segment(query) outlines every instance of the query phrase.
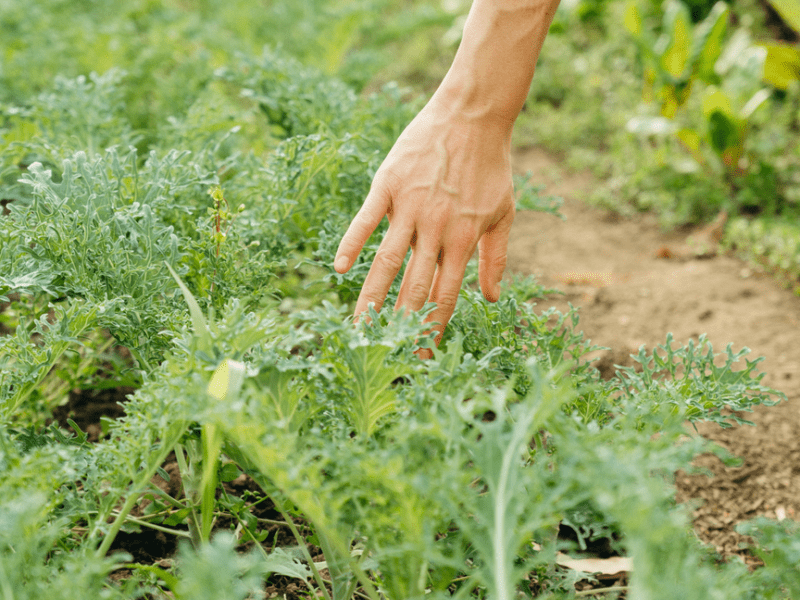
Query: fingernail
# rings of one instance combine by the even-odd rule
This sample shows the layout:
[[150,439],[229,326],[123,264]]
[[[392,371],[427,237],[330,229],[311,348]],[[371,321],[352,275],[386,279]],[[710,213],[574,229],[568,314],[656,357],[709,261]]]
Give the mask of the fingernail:
[[342,273],[347,270],[349,265],[349,261],[348,257],[344,255],[341,255],[336,258],[334,263],[334,267],[337,272]]

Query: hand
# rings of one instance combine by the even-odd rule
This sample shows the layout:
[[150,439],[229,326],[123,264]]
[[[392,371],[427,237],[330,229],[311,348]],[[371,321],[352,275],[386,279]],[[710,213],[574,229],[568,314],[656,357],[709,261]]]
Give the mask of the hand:
[[506,262],[508,238],[515,211],[515,205],[510,162],[510,127],[453,112],[434,96],[401,135],[376,174],[369,194],[340,243],[334,263],[336,271],[343,274],[352,266],[363,246],[385,215],[389,218],[389,228],[377,252],[354,309],[357,317],[373,303],[376,310],[380,309],[410,247],[412,251],[403,279],[395,308],[419,310],[428,300],[438,305],[429,318],[438,332],[437,344],[455,308],[467,264],[477,247],[479,252],[479,281],[484,296],[491,302],[498,301],[501,281]]

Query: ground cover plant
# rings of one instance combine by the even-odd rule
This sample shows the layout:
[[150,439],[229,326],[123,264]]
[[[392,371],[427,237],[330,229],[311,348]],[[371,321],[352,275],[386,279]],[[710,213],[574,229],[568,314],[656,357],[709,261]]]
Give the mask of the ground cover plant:
[[[330,267],[338,239],[364,196],[380,160],[420,104],[395,84],[365,92],[366,76],[335,77],[353,64],[381,66],[384,40],[372,33],[376,16],[403,12],[393,3],[304,2],[254,13],[247,3],[203,3],[197,11],[178,3],[65,3],[53,0],[29,9],[14,1],[1,6],[4,56],[0,116],[0,331],[0,588],[5,598],[259,598],[279,584],[280,593],[337,600],[360,598],[571,596],[578,581],[592,576],[557,567],[557,551],[576,552],[601,535],[634,561],[630,581],[616,591],[638,598],[759,597],[765,586],[778,598],[795,592],[785,570],[797,561],[796,531],[767,521],[751,525],[766,567],[752,574],[740,563],[722,563],[689,532],[686,507],[675,504],[671,476],[709,446],[685,428],[687,422],[741,423],[752,406],[780,401],[744,351],[716,351],[704,340],[640,350],[635,368],[604,381],[585,356],[592,348],[577,329],[577,315],[536,306],[545,292],[533,279],[513,279],[499,304],[487,306],[469,280],[446,336],[430,361],[418,360],[416,350],[433,345],[421,315],[400,316],[386,309],[358,327],[347,317],[376,245],[343,277]],[[101,391],[124,404],[84,425],[77,402]],[[442,8],[417,6],[396,35],[453,19]],[[520,207],[553,208],[530,189],[520,195]],[[576,533],[572,546],[560,532],[567,527]],[[590,19],[600,4],[580,14]]]

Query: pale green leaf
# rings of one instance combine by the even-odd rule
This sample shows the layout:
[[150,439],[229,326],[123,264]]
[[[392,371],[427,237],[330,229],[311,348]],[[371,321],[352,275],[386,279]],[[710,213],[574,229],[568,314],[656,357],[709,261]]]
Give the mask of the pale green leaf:
[[739,115],[741,119],[745,120],[749,119],[752,114],[769,99],[772,93],[771,90],[764,88],[755,93],[740,111]]
[[269,573],[273,573],[292,578],[307,580],[311,576],[311,572],[308,566],[299,561],[296,555],[280,547],[278,547],[269,554],[264,562],[264,569]]
[[779,89],[785,90],[791,82],[800,79],[800,48],[791,45],[772,43],[762,45],[767,51],[764,67],[764,81],[769,84]]
[[731,99],[726,93],[716,86],[709,86],[705,91],[703,96],[702,103],[704,116],[708,119],[715,112],[720,112],[732,118],[734,114],[731,104]]
[[683,74],[689,61],[692,44],[692,36],[691,19],[687,8],[682,2],[674,1],[667,4],[665,19],[665,24],[670,35],[670,43],[661,60],[662,66],[668,74],[677,79]]
[[714,67],[715,74],[723,78],[733,66],[737,63],[741,55],[752,45],[752,39],[750,33],[743,29],[739,29],[734,33],[722,52]]
[[172,276],[177,283],[189,308],[195,335],[200,343],[201,350],[209,351],[212,345],[212,337],[205,318],[200,307],[195,298],[188,288],[169,264],[165,263]]
[[243,383],[246,370],[243,363],[230,359],[225,359],[220,364],[209,382],[207,390],[209,394],[218,400],[229,400],[235,397],[241,389]]
[[685,129],[685,128],[676,132],[677,136],[686,148],[691,151],[693,155],[700,152],[701,137],[697,131],[690,129]]
[[714,66],[722,51],[722,41],[726,33],[730,12],[728,5],[723,2],[718,2],[704,21],[697,25],[695,32],[693,55],[697,74],[703,81],[708,81],[714,76]]
[[[391,413],[394,407],[394,392],[388,386],[397,378],[405,373],[403,368],[385,366],[385,360],[391,350],[388,346],[378,344],[358,346],[344,349],[343,357],[350,371],[352,396],[347,409],[352,418],[357,431],[363,435],[371,435],[377,422],[381,417]],[[341,373],[346,377],[347,373]]]
[[675,131],[675,125],[673,121],[663,116],[644,116],[642,117],[634,117],[630,119],[626,125],[626,130],[637,135],[654,136],[665,136],[670,134]]
[[624,25],[629,32],[636,37],[641,36],[642,28],[641,18],[637,4],[634,0],[629,0],[626,5],[624,20]]

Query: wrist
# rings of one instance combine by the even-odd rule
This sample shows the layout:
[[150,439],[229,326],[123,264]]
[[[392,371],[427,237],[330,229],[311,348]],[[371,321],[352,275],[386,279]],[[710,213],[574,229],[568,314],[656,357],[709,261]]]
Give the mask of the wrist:
[[447,75],[431,100],[432,103],[437,104],[457,118],[461,118],[466,122],[488,128],[502,135],[510,135],[519,112],[501,96],[503,90],[496,90],[492,93],[488,93],[484,86],[471,73],[461,73],[451,70]]

